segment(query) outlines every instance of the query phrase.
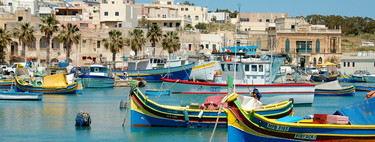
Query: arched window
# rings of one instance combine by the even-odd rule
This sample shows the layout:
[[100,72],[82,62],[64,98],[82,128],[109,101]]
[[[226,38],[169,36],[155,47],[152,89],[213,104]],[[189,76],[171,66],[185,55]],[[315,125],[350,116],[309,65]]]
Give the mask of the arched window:
[[315,57],[313,60],[313,66],[316,66],[317,65],[317,61]]
[[285,42],[285,52],[288,53],[290,52],[290,42],[288,38]]
[[316,53],[320,53],[320,40],[318,40],[320,39],[316,40]]
[[319,59],[318,64],[321,64],[322,62],[322,58],[320,56]]

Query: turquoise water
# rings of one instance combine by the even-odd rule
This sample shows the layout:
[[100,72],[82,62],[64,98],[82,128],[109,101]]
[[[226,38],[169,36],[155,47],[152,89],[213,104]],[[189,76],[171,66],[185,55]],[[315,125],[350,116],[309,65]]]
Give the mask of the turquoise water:
[[[83,94],[73,95],[44,95],[42,101],[6,101],[0,100],[0,141],[97,141],[132,141],[136,142],[151,141],[160,141],[164,142],[175,141],[209,141],[213,128],[181,128],[159,127],[139,127],[133,128],[129,126],[130,118],[127,119],[125,127],[122,127],[125,115],[129,116],[125,110],[119,108],[121,100],[126,100],[129,92],[129,88],[106,88],[104,89],[85,89]],[[299,106],[295,107],[295,116],[302,116],[311,115],[315,113],[334,113],[337,109],[364,99],[366,92],[356,92],[356,96],[350,97],[333,97],[321,96],[315,97],[314,102],[311,106]],[[164,104],[179,105],[188,100],[195,102],[200,102],[204,101],[205,96],[177,96],[172,94],[171,96],[160,96],[157,102]],[[90,127],[75,127],[75,116],[78,111],[88,111],[91,115],[92,123]],[[226,128],[217,128],[215,134],[214,141],[227,141]],[[146,88],[142,88],[142,90],[149,88],[159,88],[161,83],[148,83]]]

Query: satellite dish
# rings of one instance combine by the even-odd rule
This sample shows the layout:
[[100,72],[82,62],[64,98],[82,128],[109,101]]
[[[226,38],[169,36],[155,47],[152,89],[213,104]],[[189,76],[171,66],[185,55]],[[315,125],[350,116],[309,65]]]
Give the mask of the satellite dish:
[[130,54],[131,56],[135,56],[135,52],[134,51],[130,51]]

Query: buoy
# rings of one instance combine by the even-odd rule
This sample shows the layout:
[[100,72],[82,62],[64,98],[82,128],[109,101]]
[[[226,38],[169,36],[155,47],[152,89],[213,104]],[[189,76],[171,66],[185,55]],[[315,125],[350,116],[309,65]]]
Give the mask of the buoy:
[[205,111],[201,110],[200,111],[198,115],[198,118],[201,118],[203,116],[203,112]]
[[120,109],[127,109],[128,103],[129,102],[125,100],[121,100],[123,101],[120,101]]
[[75,126],[90,126],[91,122],[91,118],[89,113],[84,111],[79,112],[77,113],[75,121],[76,121]]

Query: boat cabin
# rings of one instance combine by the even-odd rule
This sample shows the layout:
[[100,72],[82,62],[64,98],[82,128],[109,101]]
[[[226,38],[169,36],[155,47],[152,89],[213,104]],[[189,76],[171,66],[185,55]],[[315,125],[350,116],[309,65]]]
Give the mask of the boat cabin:
[[111,76],[111,74],[108,68],[103,66],[104,65],[91,65],[90,68],[89,75],[102,76]]

